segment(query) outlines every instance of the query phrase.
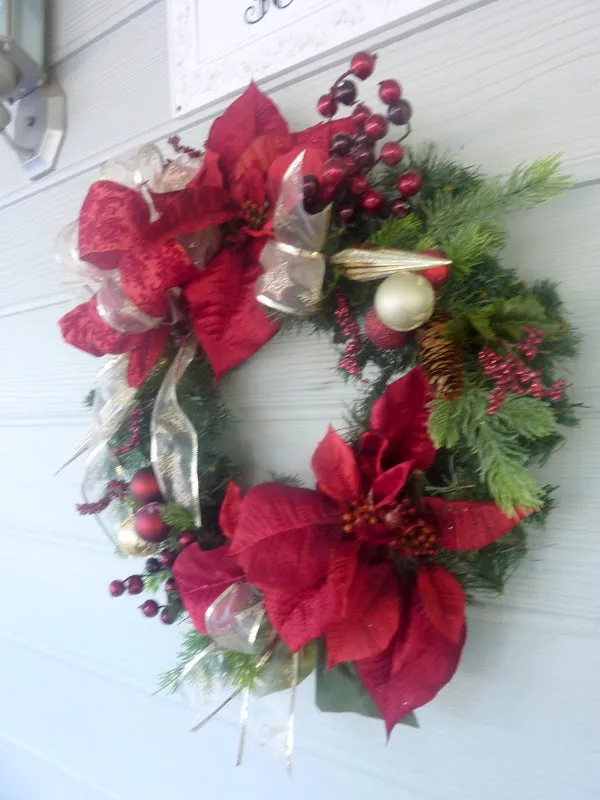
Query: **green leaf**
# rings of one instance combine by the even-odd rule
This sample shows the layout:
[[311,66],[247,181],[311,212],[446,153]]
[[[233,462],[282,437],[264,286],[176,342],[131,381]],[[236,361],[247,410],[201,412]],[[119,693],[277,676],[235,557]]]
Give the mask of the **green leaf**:
[[[321,711],[335,713],[350,712],[373,718],[382,719],[381,714],[360,678],[354,665],[350,663],[341,664],[328,671],[326,667],[325,647],[322,647],[319,656],[316,685],[316,704]],[[411,712],[399,722],[414,727],[419,727],[415,714]]]
[[470,313],[466,316],[471,325],[485,340],[492,341],[496,339],[496,334],[490,322],[491,310],[481,311],[477,313]]
[[182,532],[195,528],[194,520],[191,514],[185,509],[174,503],[169,503],[164,507],[162,514],[163,521],[170,527]]
[[382,223],[380,227],[370,236],[368,243],[374,246],[407,250],[414,249],[421,235],[422,229],[422,224],[418,216],[412,214],[400,219],[391,218]]
[[506,435],[510,436],[512,432],[530,439],[537,439],[553,434],[557,428],[557,421],[550,407],[542,400],[527,396],[520,396],[508,393],[495,418],[506,427]]

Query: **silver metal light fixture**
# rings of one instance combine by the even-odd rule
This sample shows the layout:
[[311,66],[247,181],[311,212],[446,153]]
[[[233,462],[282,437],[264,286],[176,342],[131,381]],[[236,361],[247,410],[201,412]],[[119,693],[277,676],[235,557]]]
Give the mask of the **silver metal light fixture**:
[[[17,154],[28,176],[33,179],[40,177],[53,169],[64,137],[66,126],[66,109],[64,93],[56,80],[47,75],[45,69],[45,48],[46,26],[45,0],[0,0],[0,133]],[[12,118],[12,136],[6,131]],[[10,110],[13,106],[15,110],[14,116]]]

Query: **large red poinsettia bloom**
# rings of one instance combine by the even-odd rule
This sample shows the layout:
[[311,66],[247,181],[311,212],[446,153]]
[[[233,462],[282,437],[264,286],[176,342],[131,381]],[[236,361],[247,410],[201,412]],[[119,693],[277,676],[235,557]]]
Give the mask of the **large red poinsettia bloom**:
[[[305,151],[304,170],[318,172],[328,155],[330,133],[353,130],[351,120],[334,122],[330,131],[324,123],[293,134],[277,108],[254,84],[213,123],[200,170],[182,191],[152,195],[159,218],[153,222],[145,199],[136,191],[111,181],[98,181],[91,186],[80,213],[80,257],[104,271],[118,270],[120,288],[130,305],[152,318],[166,318],[166,323],[142,333],[130,334],[117,330],[99,315],[96,297],[78,306],[59,321],[64,338],[71,344],[94,355],[129,353],[128,381],[132,386],[141,385],[164,347],[169,329],[169,289],[183,286],[192,326],[210,361],[217,378],[249,357],[278,331],[254,296],[254,286],[262,271],[258,256],[272,231],[270,221],[286,169],[300,152]],[[185,246],[187,235],[230,222],[232,238],[199,273]]]
[[229,246],[222,250],[203,272],[186,286],[185,295],[191,310],[195,331],[218,377],[248,356],[248,344],[255,350],[277,331],[277,326],[268,320],[262,307],[255,300],[254,287],[263,270],[259,257],[265,243],[272,234],[272,216],[286,170],[300,153],[304,152],[303,168],[305,173],[318,172],[328,156],[330,136],[340,131],[351,132],[355,129],[350,119],[335,121],[330,127],[322,123],[297,133],[290,133],[287,123],[274,103],[253,84],[212,125],[206,145],[210,153],[218,154],[221,173],[231,201],[231,218],[233,223]]
[[312,458],[318,489],[310,490],[262,483],[240,500],[238,488],[232,485],[222,509],[221,526],[232,543],[208,554],[189,548],[177,560],[174,571],[186,607],[195,625],[202,630],[205,611],[228,583],[245,579],[262,590],[267,613],[272,625],[293,652],[299,650],[312,639],[325,636],[329,668],[341,662],[354,661],[362,679],[384,717],[389,732],[404,715],[428,702],[450,680],[457,666],[466,635],[464,593],[457,579],[439,564],[436,557],[446,550],[470,550],[487,546],[509,531],[515,523],[490,502],[445,501],[431,496],[414,503],[410,489],[415,475],[431,466],[435,452],[427,433],[427,383],[420,368],[391,384],[373,407],[369,428],[355,450],[331,429]]

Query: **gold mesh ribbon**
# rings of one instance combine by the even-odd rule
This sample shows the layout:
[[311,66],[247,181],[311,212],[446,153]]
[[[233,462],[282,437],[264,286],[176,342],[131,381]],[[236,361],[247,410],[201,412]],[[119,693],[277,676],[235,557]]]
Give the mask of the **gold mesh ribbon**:
[[273,221],[275,238],[269,241],[263,249],[260,258],[265,271],[256,284],[255,295],[258,301],[269,307],[282,312],[306,317],[317,312],[322,293],[322,288],[325,271],[325,259],[321,252],[327,237],[331,213],[330,206],[320,213],[312,215],[305,212],[303,193],[303,167],[304,151],[292,163],[284,175],[281,191],[275,209]]
[[451,260],[413,252],[387,248],[378,248],[358,247],[344,250],[337,254],[331,259],[331,263],[349,279],[357,281],[369,281],[382,279],[398,272],[409,270],[418,271],[437,266],[452,264]]
[[176,503],[190,512],[197,527],[201,524],[198,469],[198,436],[194,427],[179,405],[177,394],[177,386],[196,354],[197,344],[195,337],[189,337],[179,349],[165,377],[154,403],[151,421],[151,462],[163,496],[170,502]]

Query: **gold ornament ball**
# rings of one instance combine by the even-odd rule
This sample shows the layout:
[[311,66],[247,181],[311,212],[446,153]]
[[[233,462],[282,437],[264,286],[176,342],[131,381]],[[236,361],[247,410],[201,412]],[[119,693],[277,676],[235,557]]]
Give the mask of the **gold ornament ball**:
[[120,525],[117,538],[118,548],[121,553],[126,556],[139,557],[146,557],[152,554],[158,550],[158,545],[144,540],[136,533],[134,526],[134,518],[132,515]]
[[392,330],[404,332],[414,330],[426,322],[433,314],[435,303],[435,295],[433,287],[427,279],[415,272],[406,271],[396,273],[385,279],[377,289],[374,300],[374,307],[377,316],[382,323]]

